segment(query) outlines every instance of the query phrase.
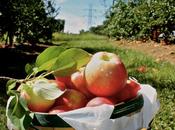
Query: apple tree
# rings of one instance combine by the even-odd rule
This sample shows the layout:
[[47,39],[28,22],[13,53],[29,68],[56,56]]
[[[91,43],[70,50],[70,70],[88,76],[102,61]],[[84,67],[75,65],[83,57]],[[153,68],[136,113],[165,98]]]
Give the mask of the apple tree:
[[[15,36],[17,40],[19,43],[28,42],[34,45],[42,40],[43,41],[48,41],[52,38],[52,34],[55,28],[61,23],[58,22],[60,21],[55,19],[59,12],[59,8],[54,7],[54,1],[52,0],[26,0],[28,1],[20,0],[1,0],[0,3],[0,36],[6,35],[6,43],[10,42],[9,43],[9,45],[12,45]],[[60,24],[64,24],[64,21],[63,23]]]
[[157,41],[160,33],[164,33],[165,39],[168,38],[172,35],[172,31],[175,30],[175,1],[173,0],[130,0],[126,2],[125,0],[119,0],[114,3],[109,12],[107,12],[106,19],[103,24],[103,33],[111,37],[114,37],[119,39],[123,38],[136,39],[151,39]]

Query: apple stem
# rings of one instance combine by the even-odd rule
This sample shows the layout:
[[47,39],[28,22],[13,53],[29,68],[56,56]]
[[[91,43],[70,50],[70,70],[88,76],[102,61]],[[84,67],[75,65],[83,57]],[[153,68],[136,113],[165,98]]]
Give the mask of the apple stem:
[[5,76],[0,76],[0,79],[11,80],[15,80],[20,83],[23,82],[23,79],[17,79]]
[[[25,79],[16,79],[17,78],[7,77],[7,76],[0,76],[0,79],[3,79],[3,80],[16,80],[16,82],[18,82],[18,83],[24,83],[28,81],[30,81],[35,79],[39,79],[47,76],[54,73],[55,71],[51,71],[46,73],[43,73],[37,77],[35,77],[34,73],[30,74],[28,77],[25,78]],[[33,78],[32,76],[34,76]],[[32,77],[32,78],[31,78]]]
[[49,75],[54,73],[56,71],[49,71],[51,72],[43,73],[39,76],[37,77],[40,78],[45,77]]
[[0,76],[0,79],[3,79],[7,80],[5,79],[10,80],[17,80],[17,79],[9,77],[4,76]]
[[35,72],[33,72],[25,78],[25,80],[29,79],[33,76],[35,76]]

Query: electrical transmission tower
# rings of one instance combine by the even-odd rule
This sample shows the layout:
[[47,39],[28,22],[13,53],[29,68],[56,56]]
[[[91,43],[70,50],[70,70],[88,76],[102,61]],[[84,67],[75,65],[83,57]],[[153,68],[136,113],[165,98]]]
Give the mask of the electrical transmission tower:
[[90,28],[94,23],[94,18],[98,17],[94,14],[97,10],[93,8],[93,5],[91,4],[89,4],[88,13],[87,18],[88,16],[88,28]]
[[89,4],[88,15],[88,28],[92,25],[93,15],[93,8],[92,4]]
[[[84,10],[88,11],[88,14],[86,15],[87,19],[87,27],[88,29],[95,24],[97,23],[95,23],[96,21],[95,20],[101,17],[104,17],[104,10],[100,9],[95,9],[92,4],[89,4],[88,7],[89,8]],[[100,16],[99,14],[100,12]]]

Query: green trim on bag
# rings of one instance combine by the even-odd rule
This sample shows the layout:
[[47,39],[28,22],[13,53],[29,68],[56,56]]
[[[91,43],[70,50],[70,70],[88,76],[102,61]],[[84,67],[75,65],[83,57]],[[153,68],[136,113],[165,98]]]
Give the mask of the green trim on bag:
[[119,117],[125,116],[134,112],[136,112],[142,108],[144,103],[143,95],[141,94],[139,94],[136,98],[131,100],[119,105],[115,106],[115,107],[111,116],[110,119],[121,118]]
[[50,127],[71,127],[71,126],[58,116],[56,115],[43,114],[35,113],[34,120],[33,118],[32,124],[33,126],[37,126]]

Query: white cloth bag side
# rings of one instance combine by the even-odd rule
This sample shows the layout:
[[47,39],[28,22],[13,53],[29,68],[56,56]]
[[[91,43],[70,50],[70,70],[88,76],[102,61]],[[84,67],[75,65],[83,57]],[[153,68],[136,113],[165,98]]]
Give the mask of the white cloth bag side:
[[116,119],[110,119],[110,117],[113,111],[114,107],[110,105],[104,105],[106,104],[96,107],[91,107],[83,108],[64,113],[61,113],[57,115],[60,117],[74,128],[77,130],[137,130],[141,128],[148,128],[148,126],[151,121],[154,117],[157,112],[158,112],[160,104],[157,98],[157,93],[155,89],[151,86],[147,84],[141,84],[141,89],[139,92],[143,94],[144,100],[144,105],[142,109],[138,112],[128,116],[124,116]]

